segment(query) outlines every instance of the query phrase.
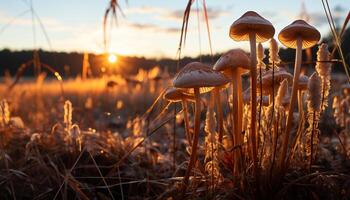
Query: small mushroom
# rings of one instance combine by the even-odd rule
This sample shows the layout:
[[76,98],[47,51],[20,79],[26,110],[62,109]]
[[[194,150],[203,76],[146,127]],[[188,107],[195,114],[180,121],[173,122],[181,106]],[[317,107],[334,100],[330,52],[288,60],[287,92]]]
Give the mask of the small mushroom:
[[187,140],[189,143],[190,145],[192,140],[189,129],[189,125],[188,110],[187,101],[194,101],[194,96],[187,95],[183,93],[179,90],[173,87],[171,87],[166,90],[163,97],[169,101],[172,102],[181,102],[184,114],[185,129]]
[[189,177],[196,160],[197,149],[200,127],[200,115],[201,111],[200,96],[201,93],[205,93],[211,91],[215,87],[224,85],[228,83],[229,81],[224,75],[211,69],[210,67],[202,63],[198,62],[191,62],[181,69],[176,76],[173,81],[173,86],[183,91],[188,94],[194,94],[195,100],[195,107],[194,134],[192,144],[190,159],[186,173],[184,179],[185,190],[188,183]]
[[248,11],[232,24],[230,28],[230,36],[233,40],[238,41],[250,41],[250,48],[251,52],[250,56],[251,72],[251,99],[252,103],[251,114],[251,131],[252,153],[254,168],[255,175],[258,176],[257,150],[256,135],[256,101],[257,89],[256,85],[257,81],[257,73],[256,46],[256,42],[264,42],[268,40],[274,36],[275,30],[272,24],[267,20],[262,17],[254,11]]
[[300,75],[298,82],[298,90],[301,91],[307,90],[308,80],[309,82],[309,77],[305,75]]
[[318,30],[306,22],[302,20],[297,20],[282,29],[278,36],[281,43],[287,47],[296,49],[295,65],[294,70],[293,85],[292,90],[291,101],[289,107],[289,111],[287,118],[285,133],[282,146],[282,150],[280,162],[281,169],[284,170],[289,138],[292,125],[294,104],[296,100],[297,95],[298,83],[299,78],[302,59],[302,49],[309,48],[313,46],[318,42],[320,38],[320,34]]
[[217,71],[221,71],[228,77],[230,77],[232,85],[233,112],[233,116],[234,126],[232,126],[233,130],[232,132],[234,140],[234,145],[240,145],[242,141],[241,135],[242,129],[243,106],[242,95],[242,88],[241,75],[249,70],[250,62],[249,58],[245,52],[241,49],[232,49],[226,53],[221,56],[214,66],[213,69]]
[[278,88],[283,80],[286,79],[287,79],[288,82],[292,82],[293,76],[283,68],[279,68],[275,69],[270,69],[264,73],[263,78],[262,76],[263,93],[267,95],[269,95],[269,100],[272,101],[272,100],[277,93]]
[[[246,89],[243,93],[243,100],[244,104],[250,104],[250,88]],[[264,96],[263,94],[262,99],[262,106],[269,106],[270,102],[269,103],[269,98],[268,96]],[[257,100],[258,101],[260,101],[261,96],[259,96]]]
[[304,75],[302,75],[299,77],[298,90],[297,94],[298,100],[298,107],[300,119],[302,118],[304,114],[303,107],[302,96],[303,98],[303,92],[307,90],[308,83],[309,79],[308,76]]

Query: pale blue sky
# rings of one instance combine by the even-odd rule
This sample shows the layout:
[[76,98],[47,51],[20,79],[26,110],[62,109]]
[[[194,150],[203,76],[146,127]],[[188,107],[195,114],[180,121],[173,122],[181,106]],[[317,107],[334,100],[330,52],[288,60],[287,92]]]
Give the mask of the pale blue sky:
[[[110,50],[119,54],[135,55],[153,57],[175,57],[180,34],[181,19],[187,0],[130,0],[127,6],[124,1],[120,0],[126,18],[119,16],[119,26],[112,29]],[[102,19],[109,0],[32,0],[35,10],[45,26],[52,45],[52,50],[63,51],[88,51],[98,53],[103,52],[102,37]],[[301,0],[224,0],[206,0],[210,19],[213,48],[214,52],[220,52],[237,47],[247,48],[247,43],[243,42],[239,43],[232,41],[228,36],[228,31],[231,23],[248,10],[253,10],[259,13],[274,24],[276,31],[275,38],[282,28],[298,18],[301,6]],[[0,48],[23,49],[32,49],[34,46],[31,16],[29,12],[19,17],[17,16],[29,9],[28,4],[29,0],[0,0]],[[327,35],[329,28],[323,10],[321,0],[304,0],[306,8],[311,18],[310,23],[319,29],[323,35]],[[196,12],[192,12],[189,24],[189,31],[186,46],[182,55],[194,56],[200,54]],[[341,24],[350,8],[350,0],[329,0],[332,9],[336,7],[341,7],[342,11],[333,14],[340,19]],[[200,11],[200,31],[202,53],[208,53],[209,49],[203,16]],[[36,47],[50,50],[49,46],[37,23],[36,27]],[[11,25],[3,29],[4,25],[16,18]],[[202,0],[198,0],[200,10],[202,7]],[[196,4],[192,7],[196,10]]]

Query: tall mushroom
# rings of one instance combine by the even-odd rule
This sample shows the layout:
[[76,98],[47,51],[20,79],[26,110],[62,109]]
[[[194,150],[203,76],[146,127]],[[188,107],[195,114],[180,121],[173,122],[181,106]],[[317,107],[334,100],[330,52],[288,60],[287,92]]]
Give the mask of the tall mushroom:
[[233,130],[233,134],[241,134],[242,130],[242,121],[241,121],[243,105],[242,96],[242,88],[241,75],[249,70],[250,63],[249,58],[245,52],[241,49],[233,49],[222,55],[218,61],[214,65],[213,69],[217,71],[222,71],[225,75],[231,79],[232,86],[233,88],[232,92],[234,116],[233,118],[235,123],[235,129]]
[[[233,114],[232,133],[233,145],[237,146],[241,145],[243,140],[242,137],[242,127],[243,107],[242,92],[242,88],[241,75],[249,70],[250,62],[249,58],[245,52],[241,49],[233,49],[222,55],[218,61],[214,65],[213,69],[217,71],[221,71],[231,79],[232,85]],[[237,161],[235,165],[236,170],[239,165],[240,165],[240,161],[238,159],[240,154],[236,151],[235,161]]]
[[251,52],[250,56],[251,72],[251,99],[252,103],[251,114],[251,133],[252,153],[255,175],[258,175],[257,151],[256,134],[256,103],[257,89],[256,85],[257,79],[257,73],[256,46],[256,42],[264,42],[273,37],[275,30],[272,24],[267,20],[262,17],[254,11],[249,11],[244,14],[231,25],[229,34],[232,39],[236,41],[250,41],[250,48]]
[[291,127],[292,127],[294,107],[297,95],[299,75],[300,75],[300,70],[302,59],[302,49],[309,48],[313,46],[318,42],[320,38],[320,34],[318,30],[306,22],[302,20],[297,20],[282,29],[278,36],[281,43],[287,47],[296,49],[296,53],[294,71],[293,83],[291,99],[289,106],[289,112],[287,118],[286,127],[283,141],[282,146],[282,151],[281,153],[280,166],[283,173],[285,169],[285,162],[290,134]]
[[202,63],[198,62],[191,62],[181,69],[174,79],[173,82],[174,87],[178,88],[189,94],[194,94],[195,100],[195,110],[194,131],[190,159],[186,173],[184,178],[184,182],[185,190],[188,183],[189,177],[192,169],[195,163],[196,159],[198,140],[200,128],[200,115],[201,111],[200,96],[201,93],[205,93],[211,91],[215,87],[223,85],[228,83],[229,81],[224,75],[211,69],[210,67]]

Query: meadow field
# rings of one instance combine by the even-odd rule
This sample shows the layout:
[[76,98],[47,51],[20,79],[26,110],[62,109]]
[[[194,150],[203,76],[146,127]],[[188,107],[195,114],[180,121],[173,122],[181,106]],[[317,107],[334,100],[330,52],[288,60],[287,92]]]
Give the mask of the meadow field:
[[[350,96],[349,53],[340,42],[349,41],[350,29],[346,27],[350,19],[349,12],[341,29],[334,27],[332,16],[327,16],[331,29],[331,35],[325,39],[316,27],[301,19],[296,20],[277,31],[272,23],[254,11],[246,11],[227,28],[230,38],[237,44],[245,40],[250,48],[231,48],[219,54],[219,58],[203,61],[201,56],[194,62],[181,62],[181,51],[184,44],[191,7],[195,1],[189,0],[183,16],[177,66],[159,66],[131,69],[136,73],[124,73],[100,66],[94,66],[103,73],[95,76],[87,73],[91,68],[87,54],[84,53],[82,71],[76,76],[62,76],[61,70],[40,61],[38,51],[33,51],[33,59],[19,66],[15,75],[6,71],[0,81],[0,199],[165,199],[169,200],[186,199],[344,199],[350,199]],[[118,1],[112,0],[106,11],[103,23],[107,24],[108,14],[119,8]],[[205,0],[203,4],[204,18],[210,43],[209,20]],[[115,55],[106,53],[105,59],[111,66],[119,60]],[[29,68],[35,73],[30,77],[23,71]],[[283,58],[292,57],[293,61],[282,59],[280,50],[284,47]],[[127,69],[129,63],[123,63]]]

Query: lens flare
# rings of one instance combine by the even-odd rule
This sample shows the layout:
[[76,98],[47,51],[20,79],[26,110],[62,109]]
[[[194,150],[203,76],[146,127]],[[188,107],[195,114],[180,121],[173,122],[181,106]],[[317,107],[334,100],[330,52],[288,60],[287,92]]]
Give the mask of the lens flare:
[[108,59],[109,62],[112,63],[116,63],[117,61],[117,56],[113,54],[109,54]]

